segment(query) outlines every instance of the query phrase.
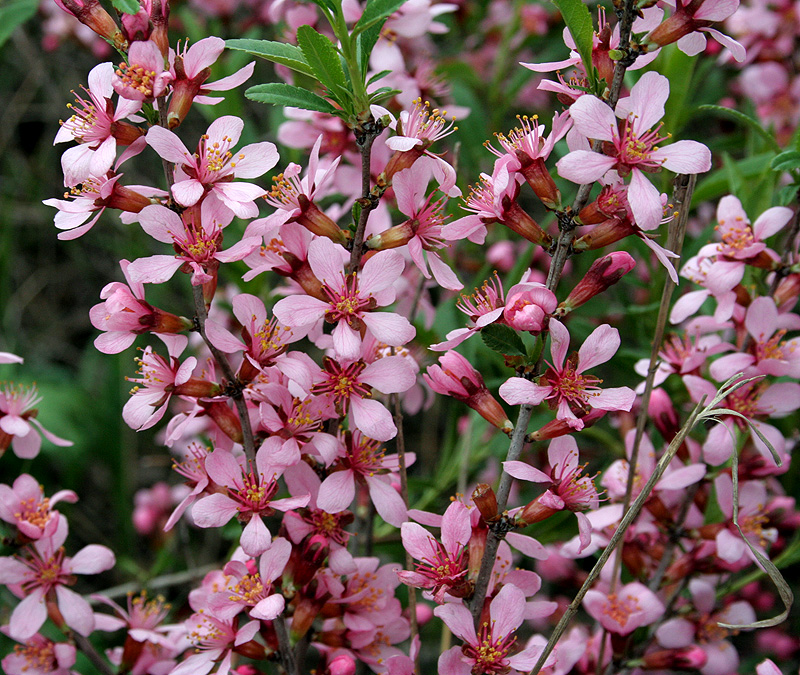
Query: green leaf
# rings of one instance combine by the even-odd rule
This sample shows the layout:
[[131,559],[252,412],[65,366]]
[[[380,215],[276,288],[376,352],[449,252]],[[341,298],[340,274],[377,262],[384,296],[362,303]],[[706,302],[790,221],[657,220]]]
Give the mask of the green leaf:
[[739,111],[717,105],[704,104],[697,109],[712,112],[724,117],[728,117],[751,129],[761,136],[774,151],[780,152],[781,148],[771,134],[762,127],[760,122],[745,114]]
[[0,9],[0,48],[6,42],[16,29],[19,26],[35,15],[39,3],[35,0],[17,0],[16,2],[12,2]]
[[112,0],[113,7],[121,12],[128,14],[135,14],[139,11],[140,7],[140,3],[136,0]]
[[517,356],[527,356],[527,350],[518,333],[508,326],[494,323],[487,326],[481,329],[481,336],[486,346],[494,351],[504,355]]
[[380,21],[387,18],[404,4],[405,0],[371,0],[367,5],[360,19],[353,28],[351,35],[356,36],[373,26]]
[[792,204],[798,196],[798,185],[795,184],[782,187],[777,194],[777,204],[783,206],[788,206]]
[[770,165],[773,170],[778,171],[792,171],[800,168],[800,151],[794,150],[779,153],[772,161]]
[[307,62],[320,82],[327,88],[333,97],[344,107],[352,97],[341,63],[338,51],[331,40],[317,32],[311,26],[303,25],[298,28],[297,37],[298,43]]
[[315,4],[325,11],[325,10],[329,10],[330,12],[335,14],[336,10],[336,6],[333,0],[310,0]]
[[315,73],[307,61],[301,49],[295,45],[267,40],[243,39],[231,39],[226,41],[226,47],[235,50],[244,51],[251,54],[285,66],[291,69],[305,74],[311,77],[315,77]]
[[358,35],[356,39],[358,65],[361,69],[362,77],[365,77],[369,69],[369,61],[371,53],[380,36],[384,21],[380,21],[375,24]]
[[371,76],[366,84],[371,84],[377,81],[390,74],[393,71],[387,70],[383,70]]
[[314,111],[335,114],[339,111],[330,103],[321,97],[305,89],[282,83],[268,83],[251,87],[245,91],[246,98],[257,102],[270,104],[278,106],[289,106]]
[[593,80],[594,67],[592,63],[593,34],[594,30],[591,15],[588,8],[582,0],[552,0],[560,12],[572,36],[588,77]]

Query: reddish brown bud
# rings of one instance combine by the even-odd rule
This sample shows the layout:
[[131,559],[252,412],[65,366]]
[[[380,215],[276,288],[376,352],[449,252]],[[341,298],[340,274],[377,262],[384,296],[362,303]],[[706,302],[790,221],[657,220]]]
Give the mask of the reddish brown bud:
[[501,222],[508,227],[528,240],[543,247],[548,248],[552,242],[552,237],[543,231],[537,222],[525,211],[521,208],[517,202],[506,197],[503,201],[504,212]]
[[700,646],[695,645],[679,649],[661,650],[644,655],[638,667],[648,670],[655,670],[672,669],[693,671],[699,669],[706,665],[707,659],[707,654]]
[[593,228],[590,232],[573,242],[573,248],[577,251],[595,250],[609,245],[636,233],[636,229],[627,220],[623,221],[617,218],[613,218],[607,220]]
[[210,402],[200,400],[199,403],[222,431],[233,441],[239,443],[243,443],[243,436],[240,422],[237,414],[225,403],[221,401],[214,401]]
[[603,292],[616,283],[636,266],[635,260],[627,253],[623,251],[618,251],[609,254],[595,261],[584,276],[573,289],[565,300],[561,304],[556,312],[557,316],[563,316],[586,302],[593,297]]
[[486,522],[492,522],[498,518],[498,505],[496,496],[492,488],[488,484],[482,483],[477,485],[472,494],[472,499]]

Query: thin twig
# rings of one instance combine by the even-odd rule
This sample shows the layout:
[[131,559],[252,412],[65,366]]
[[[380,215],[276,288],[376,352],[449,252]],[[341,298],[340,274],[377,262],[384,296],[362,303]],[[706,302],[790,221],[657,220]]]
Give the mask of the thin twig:
[[285,671],[290,675],[299,675],[294,651],[291,646],[290,640],[286,623],[285,616],[281,614],[273,620],[273,624],[279,644],[279,651],[281,663]]
[[382,131],[382,127],[374,121],[366,125],[362,136],[357,134],[356,141],[360,149],[362,164],[362,195],[359,201],[362,207],[354,236],[353,237],[351,253],[347,271],[351,273],[355,272],[358,268],[361,257],[367,222],[370,214],[378,205],[378,198],[371,193],[371,149],[375,140]]
[[537,675],[579,608],[585,595],[599,576],[607,561],[623,538],[628,527],[636,519],[655,485],[662,476],[664,471],[672,460],[688,434],[694,426],[701,411],[704,401],[695,406],[686,422],[672,441],[639,495],[621,521],[608,544],[590,572],[586,580],[556,626],[547,644],[529,675]]
[[73,631],[71,636],[77,648],[84,653],[93,666],[103,675],[115,675],[116,671],[100,654],[88,639],[78,633]]

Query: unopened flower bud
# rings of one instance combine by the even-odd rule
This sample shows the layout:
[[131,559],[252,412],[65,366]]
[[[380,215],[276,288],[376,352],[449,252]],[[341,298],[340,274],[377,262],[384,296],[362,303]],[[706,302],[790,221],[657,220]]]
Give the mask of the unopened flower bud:
[[[526,438],[528,442],[548,440],[572,433],[575,431],[565,420],[555,419],[546,424],[538,430],[530,433]],[[592,408],[588,413],[581,418],[585,428],[590,427],[605,415],[607,411]]]
[[525,178],[529,185],[537,196],[548,209],[559,210],[562,208],[561,201],[561,194],[546,166],[543,158],[536,158],[531,160],[524,151],[519,150],[516,155],[522,160],[521,155],[528,159],[528,163],[522,162],[522,166],[520,172]]
[[367,240],[366,244],[370,249],[377,250],[384,250],[399,247],[408,243],[415,235],[415,233],[411,225],[411,220],[404,223],[390,228],[379,234],[374,235]]
[[794,273],[787,276],[780,281],[774,294],[775,302],[779,309],[788,304],[795,302],[800,294],[800,273]]
[[332,240],[334,243],[345,244],[349,238],[349,233],[341,229],[333,220],[317,207],[315,203],[302,194],[299,194],[298,199],[302,211],[300,215],[295,218],[295,221],[307,228],[309,231],[320,236],[325,236]]
[[573,248],[577,251],[595,250],[603,248],[628,236],[636,233],[635,227],[631,224],[629,220],[621,220],[615,217],[607,220],[594,228],[588,233],[573,242]]
[[552,237],[543,231],[537,222],[524,210],[519,205],[516,200],[513,200],[508,197],[504,197],[503,202],[504,213],[501,221],[502,223],[528,240],[545,248],[548,248],[552,242]]
[[451,396],[465,403],[476,411],[489,422],[506,433],[510,433],[513,429],[513,425],[500,404],[487,389],[481,375],[474,369],[466,358],[456,352],[451,350],[439,358],[440,365],[431,365],[423,376],[428,385],[437,393]]
[[652,391],[648,407],[648,413],[656,428],[667,443],[671,442],[680,429],[680,421],[668,393],[661,388],[657,388]]
[[237,414],[225,403],[221,401],[203,401],[201,400],[197,402],[213,420],[222,431],[233,441],[239,443],[243,443],[243,435],[240,422]]
[[526,505],[516,516],[516,522],[522,525],[528,525],[545,520],[559,511],[543,503],[537,498]]
[[492,522],[498,517],[498,506],[496,496],[492,488],[488,484],[482,483],[477,485],[472,494],[472,498],[483,518],[487,522]]
[[145,41],[149,39],[152,29],[149,16],[145,9],[141,7],[136,14],[129,14],[125,13],[121,14],[122,31],[129,43],[136,41]]
[[536,334],[540,333],[544,328],[546,318],[556,309],[557,301],[556,295],[543,284],[535,283],[519,284],[509,293],[503,314],[506,323],[511,327],[517,330],[524,330]]
[[691,671],[698,670],[707,664],[707,654],[699,645],[692,645],[686,648],[662,650],[648,653],[642,657],[640,667],[647,670],[687,670]]
[[354,675],[356,671],[356,664],[354,660],[351,656],[342,654],[332,659],[328,665],[327,672],[330,675]]
[[593,297],[603,292],[616,283],[635,267],[635,261],[627,252],[620,251],[609,254],[595,261],[584,276],[573,289],[561,305],[558,312],[559,316],[567,314]]
[[73,15],[82,23],[122,51],[126,51],[128,43],[114,20],[102,6],[98,0],[55,0],[56,4],[65,11]]

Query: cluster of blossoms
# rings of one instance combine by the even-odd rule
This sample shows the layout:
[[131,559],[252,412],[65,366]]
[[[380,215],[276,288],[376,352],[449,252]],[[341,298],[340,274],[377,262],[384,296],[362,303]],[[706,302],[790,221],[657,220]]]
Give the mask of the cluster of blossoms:
[[[454,163],[440,143],[457,129],[440,106],[450,95],[433,74],[429,35],[448,30],[437,18],[459,7],[411,0],[390,13],[368,59],[349,72],[398,89],[349,126],[338,115],[289,109],[276,140],[309,151],[308,165],[282,164],[276,145],[266,140],[238,146],[246,125],[238,116],[219,115],[199,138],[181,139],[182,124],[195,104],[210,105],[252,76],[254,63],[221,80],[207,81],[225,43],[215,36],[170,48],[167,3],[147,0],[118,24],[95,0],[58,3],[126,55],[123,63],[97,65],[54,140],[76,143],[63,154],[65,199],[51,199],[60,240],[87,235],[108,208],[148,235],[159,253],[120,263],[123,278],[104,287],[90,317],[101,353],[118,354],[153,333],[161,342],[142,347],[122,420],[139,432],[167,420],[162,437],[184,486],[173,492],[163,483],[137,496],[136,529],[149,535],[189,523],[204,530],[238,523],[235,550],[188,594],[188,607],[172,625],[164,599],[131,595],[127,608],[96,595],[114,614],[95,610],[71,588],[75,574],[96,574],[114,567],[112,551],[94,544],[66,557],[67,519],[51,507],[78,497],[66,490],[49,497],[28,473],[0,488],[0,518],[9,525],[16,554],[0,558],[0,581],[19,599],[3,630],[21,645],[2,661],[5,672],[69,673],[92,631],[125,632],[120,646],[93,656],[109,669],[145,675],[255,675],[271,660],[295,675],[311,650],[318,674],[352,675],[360,662],[381,675],[421,673],[418,625],[437,617],[460,642],[438,655],[438,672],[448,675],[519,673],[578,674],[635,669],[732,675],[740,660],[729,633],[757,618],[759,584],[719,597],[716,590],[761,556],[786,550],[799,514],[775,477],[789,468],[792,443],[772,421],[800,408],[798,317],[791,311],[800,292],[793,251],[782,258],[767,244],[796,214],[775,206],[751,222],[737,199],[727,195],[718,204],[719,237],[683,265],[681,275],[703,287],[679,299],[670,318],[683,329],[663,342],[652,391],[604,384],[623,341],[618,328],[599,320],[587,331],[569,315],[580,307],[598,308],[612,286],[646,262],[623,250],[605,251],[566,292],[558,287],[566,256],[609,248],[635,235],[677,281],[676,254],[657,242],[659,228],[673,219],[672,207],[653,179],[663,170],[694,175],[711,169],[711,151],[697,140],[674,140],[662,130],[670,81],[652,69],[610,97],[588,85],[597,74],[610,87],[619,64],[620,34],[600,18],[589,75],[577,51],[559,64],[525,64],[540,73],[573,66],[576,77],[540,83],[562,103],[549,128],[533,114],[488,146],[496,161],[461,201],[466,215],[450,220],[446,202],[461,196]],[[495,491],[490,475],[439,513],[409,508],[406,470],[417,458],[405,446],[403,413],[416,414],[435,394],[456,398],[512,439]],[[635,66],[653,63],[659,48],[674,42],[690,55],[703,51],[709,34],[741,61],[744,48],[712,27],[730,15],[736,4],[709,1],[648,8],[633,24]],[[450,261],[492,237],[522,237],[536,253],[509,286],[496,275],[456,303],[465,321],[431,345],[433,300],[463,287]],[[562,610],[559,587],[582,584],[582,561],[608,546],[633,498],[645,506],[625,534],[619,555],[582,599],[593,624],[576,625],[552,651],[541,632]],[[41,434],[56,445],[69,445],[35,422],[36,392],[7,386],[0,394],[0,446],[27,460],[37,455]],[[748,381],[728,394],[706,438],[687,436],[649,493],[644,485],[681,429],[680,407],[713,398],[720,384],[737,375]],[[194,306],[182,317],[145,300],[147,285],[167,283],[180,272],[189,276]],[[593,442],[587,430],[606,418],[621,457],[593,476],[579,458]],[[504,361],[503,377],[493,382],[456,349],[477,333]],[[300,26],[320,26],[327,11],[286,1],[268,9],[294,39]],[[398,530],[408,562],[405,566],[371,555],[374,516]],[[122,185],[119,168],[134,158],[164,170],[166,186]],[[374,5],[345,2],[338,9],[339,22],[356,28]],[[545,546],[532,536],[564,521],[570,511],[570,537]],[[406,611],[397,596],[401,584],[420,591],[425,603]],[[599,186],[569,207],[561,193],[567,184]],[[48,619],[65,634],[59,643],[38,632]],[[653,421],[644,435],[634,427],[637,413]],[[240,281],[229,283],[231,262],[247,270]],[[425,348],[444,353],[425,369]],[[268,190],[258,179],[281,165]],[[549,253],[554,260],[545,276],[537,263]],[[713,298],[714,316],[693,316]],[[764,662],[758,675],[774,675],[775,664]],[[0,364],[20,360],[0,352]],[[506,406],[520,406],[516,423]]]

